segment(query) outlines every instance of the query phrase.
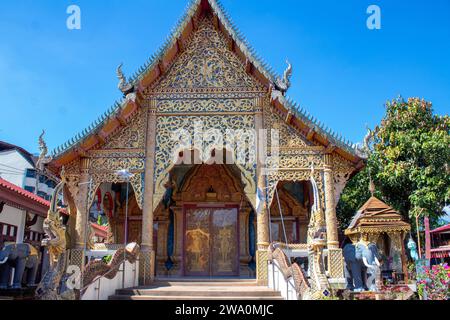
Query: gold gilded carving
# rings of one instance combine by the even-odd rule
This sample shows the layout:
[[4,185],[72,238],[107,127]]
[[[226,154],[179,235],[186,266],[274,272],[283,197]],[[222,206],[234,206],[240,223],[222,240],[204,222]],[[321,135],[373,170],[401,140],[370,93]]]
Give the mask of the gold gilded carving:
[[[116,171],[109,171],[107,172],[96,172],[91,174],[92,181],[92,185],[88,199],[89,206],[91,205],[94,198],[97,190],[101,183],[125,183],[125,180],[117,176]],[[131,172],[134,174],[130,180],[130,185],[134,191],[137,203],[140,209],[142,209],[143,203],[143,172]]]
[[96,173],[113,171],[114,172],[118,170],[127,169],[131,171],[131,172],[136,171],[144,171],[144,158],[133,158],[129,157],[125,154],[119,154],[114,157],[106,157],[92,158],[91,170],[90,171],[92,174]]
[[209,246],[210,242],[209,223],[209,209],[203,210],[190,210],[187,214],[187,229],[185,234],[186,248],[185,246],[186,254],[186,272],[191,273],[203,273],[209,271]]
[[238,236],[237,223],[237,209],[218,209],[211,211],[212,216],[212,234],[213,238],[212,249],[212,267],[213,275],[226,274],[238,274],[238,246],[236,242]]
[[191,112],[189,113],[206,112],[253,112],[255,107],[254,102],[255,100],[251,98],[229,99],[224,99],[211,98],[207,99],[179,99],[157,100],[157,112],[162,113]]
[[229,227],[225,227],[219,230],[218,237],[219,246],[218,251],[219,254],[218,269],[221,272],[232,272],[232,264],[233,260],[231,259],[230,254],[232,250],[231,246],[232,234],[233,231],[231,226]]
[[[265,127],[270,129],[274,129],[279,131],[280,146],[284,148],[296,148],[303,149],[307,147],[315,146],[298,132],[298,131],[288,124],[271,108],[265,108],[264,112],[265,120]],[[268,138],[270,143],[271,139],[270,135]]]
[[[175,158],[181,150],[175,149],[179,146],[180,140],[174,139],[173,135],[178,129],[183,128],[192,135],[194,131],[194,123],[200,121],[203,125],[203,131],[214,129],[226,136],[226,130],[237,130],[254,127],[254,117],[250,115],[233,116],[225,115],[223,116],[170,116],[158,117],[157,123],[156,152],[155,162],[156,166],[154,179],[156,183],[156,194],[162,195],[165,189],[164,185],[167,181],[170,171],[175,165]],[[236,163],[242,172],[245,185],[245,193],[250,194],[255,193],[255,185],[256,165],[252,162],[246,162],[242,164]],[[213,145],[213,140],[204,139],[201,144],[204,151]],[[254,145],[250,145],[249,150],[251,154],[255,155],[255,150]],[[238,144],[235,143],[233,153],[238,154]],[[239,133],[236,140],[239,141]]]
[[256,271],[258,284],[261,285],[267,285],[268,277],[268,266],[269,254],[267,250],[258,250],[256,253],[256,266],[257,270]]
[[340,196],[352,174],[355,170],[355,166],[348,161],[337,155],[334,155],[332,159],[332,164],[334,179],[334,187],[335,203],[338,204]]
[[[185,202],[201,202],[209,200],[223,202],[241,202],[243,196],[241,192],[242,188],[240,184],[240,180],[236,179],[225,165],[202,165],[194,168],[192,172],[182,187],[181,194],[181,200]],[[208,196],[210,189],[214,190],[214,197],[210,198]]]
[[145,141],[146,119],[146,113],[143,109],[139,109],[130,122],[127,126],[121,129],[110,139],[106,143],[101,149],[130,149],[145,148]]
[[176,60],[170,68],[166,76],[160,82],[156,84],[157,89],[152,91],[169,91],[178,90],[182,91],[197,90],[200,88],[220,88],[226,90],[247,90],[250,88],[260,89],[261,87],[251,76],[245,73],[245,67],[235,54],[228,50],[227,40],[223,34],[215,29],[212,21],[208,18],[204,18],[198,22],[198,29],[194,34],[192,38],[186,46],[184,51]]
[[312,165],[318,169],[323,168],[324,165],[323,156],[318,153],[314,154],[305,154],[301,152],[298,154],[286,154],[281,151],[279,165],[280,169],[297,169],[301,168],[305,169],[310,170]]
[[343,278],[344,276],[344,261],[342,251],[342,249],[336,248],[329,248],[328,251],[328,267],[329,277],[332,278]]
[[[311,170],[281,170],[283,169],[277,171],[271,172],[268,177],[268,196],[269,204],[271,204],[274,198],[275,189],[279,181],[309,181],[311,176]],[[324,192],[324,187],[322,175],[321,171],[315,170],[314,175],[317,185],[319,193],[320,201],[320,207],[324,208],[324,199],[325,201]]]

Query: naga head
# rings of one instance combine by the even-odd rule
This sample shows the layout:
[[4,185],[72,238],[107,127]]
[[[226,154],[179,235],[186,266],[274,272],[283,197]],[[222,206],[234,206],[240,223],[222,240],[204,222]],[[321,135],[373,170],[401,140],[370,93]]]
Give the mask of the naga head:
[[118,88],[125,96],[130,93],[134,91],[134,86],[129,83],[126,78],[122,70],[123,63],[121,63],[117,68],[116,72],[119,80]]
[[57,262],[60,253],[64,252],[66,250],[66,246],[65,227],[62,222],[59,215],[59,211],[57,207],[58,196],[65,184],[64,169],[61,174],[62,178],[63,177],[61,182],[58,184],[53,192],[49,210],[46,219],[44,220],[43,227],[45,233],[45,237],[42,241],[42,246],[47,246],[51,257],[51,263],[53,264]]
[[281,80],[278,76],[273,84],[276,90],[278,90],[283,96],[291,86],[291,82],[290,80],[292,76],[293,70],[292,66],[288,60],[286,60],[287,66],[283,74],[283,78]]
[[38,159],[36,163],[36,167],[43,172],[45,164],[49,163],[51,161],[51,157],[47,156],[48,150],[47,145],[44,139],[45,131],[44,129],[41,134],[39,136],[38,141],[40,153]]
[[286,59],[287,67],[284,72],[283,77],[284,82],[286,83],[289,88],[291,84],[290,80],[292,76],[293,70],[291,63]]

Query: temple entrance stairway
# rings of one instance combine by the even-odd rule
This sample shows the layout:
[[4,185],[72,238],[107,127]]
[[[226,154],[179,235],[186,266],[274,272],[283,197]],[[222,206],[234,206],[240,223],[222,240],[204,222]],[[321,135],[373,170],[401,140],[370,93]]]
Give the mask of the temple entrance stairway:
[[109,300],[283,300],[281,294],[270,289],[264,286],[258,286],[255,280],[215,279],[196,279],[186,280],[184,279],[179,281],[163,281],[159,280],[150,286],[117,290],[115,295],[109,297]]

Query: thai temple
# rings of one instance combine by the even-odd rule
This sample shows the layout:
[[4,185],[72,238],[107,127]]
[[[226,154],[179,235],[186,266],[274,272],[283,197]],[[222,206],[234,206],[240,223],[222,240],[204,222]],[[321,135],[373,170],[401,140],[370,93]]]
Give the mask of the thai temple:
[[[359,149],[322,124],[287,96],[293,69],[289,62],[283,76],[278,75],[255,52],[217,0],[197,0],[190,3],[184,15],[162,47],[130,77],[123,74],[121,67],[116,70],[123,99],[119,100],[88,128],[53,151],[45,168],[63,180],[54,192],[62,192],[70,217],[64,231],[71,236],[62,241],[48,243],[62,248],[49,247],[53,268],[65,268],[57,259],[62,253],[67,265],[86,268],[86,249],[123,250],[125,244],[136,243],[139,248],[137,283],[142,286],[150,285],[159,279],[250,279],[265,287],[272,276],[271,261],[276,258],[294,278],[298,295],[314,296],[335,288],[345,288],[344,261],[338,237],[336,206],[347,181],[364,167],[364,157]],[[103,243],[93,243],[87,226],[92,216],[108,220],[108,235]],[[53,202],[46,226],[57,240],[60,222],[51,217],[58,211]],[[294,264],[284,256],[289,251],[297,257]],[[131,257],[136,248],[127,246],[125,252]]]

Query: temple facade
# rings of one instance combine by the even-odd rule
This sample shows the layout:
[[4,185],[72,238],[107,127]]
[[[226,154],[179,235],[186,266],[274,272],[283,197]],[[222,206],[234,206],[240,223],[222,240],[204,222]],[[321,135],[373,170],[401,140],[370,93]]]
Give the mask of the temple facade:
[[[134,241],[141,245],[140,266],[140,282],[147,285],[156,277],[235,277],[255,278],[261,283],[267,281],[268,248],[271,242],[280,242],[305,251],[319,232],[328,255],[321,272],[329,279],[343,279],[343,261],[338,239],[338,223],[335,210],[340,194],[349,178],[365,165],[354,146],[326,128],[286,97],[292,67],[288,67],[283,77],[277,77],[271,69],[257,57],[252,48],[234,27],[221,5],[214,0],[194,0],[171,36],[157,53],[128,80],[118,68],[119,88],[125,96],[88,128],[54,151],[47,168],[56,174],[63,175],[67,183],[63,193],[70,213],[71,254],[69,263],[82,266],[87,236],[85,227],[91,216],[105,215],[109,228],[105,246],[118,246]],[[130,175],[119,174],[126,170]]]

